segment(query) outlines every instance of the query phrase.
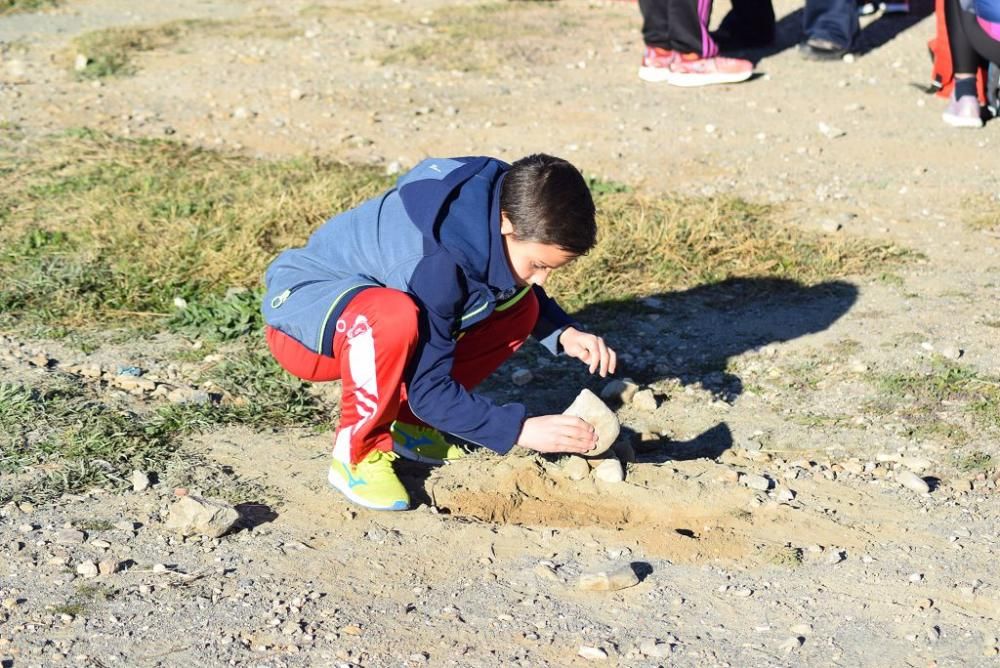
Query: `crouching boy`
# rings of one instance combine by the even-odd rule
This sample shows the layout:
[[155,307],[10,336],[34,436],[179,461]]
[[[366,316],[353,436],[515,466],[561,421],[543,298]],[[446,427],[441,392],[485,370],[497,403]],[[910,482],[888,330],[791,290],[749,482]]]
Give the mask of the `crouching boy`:
[[445,461],[462,456],[459,441],[484,446],[503,455],[515,445],[541,452],[584,453],[596,444],[594,428],[579,418],[561,415],[528,417],[522,403],[500,405],[471,391],[533,335],[552,352],[576,357],[602,376],[615,371],[616,356],[601,337],[584,332],[541,288],[550,274],[592,248],[596,240],[595,207],[580,171],[564,160],[539,154],[509,164],[487,157],[427,159],[400,178],[393,189],[329,220],[314,232],[304,247],[283,251],[268,268],[263,306],[268,344],[275,359],[290,373],[306,381],[343,381],[342,404],[328,480],[351,501],[376,510],[405,510],[410,499],[392,466],[398,456]]

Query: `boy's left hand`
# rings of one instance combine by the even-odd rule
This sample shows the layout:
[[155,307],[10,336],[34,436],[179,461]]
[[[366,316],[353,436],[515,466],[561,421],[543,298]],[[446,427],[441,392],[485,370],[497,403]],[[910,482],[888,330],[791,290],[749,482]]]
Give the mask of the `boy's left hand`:
[[606,377],[608,373],[614,373],[616,365],[616,352],[608,346],[601,337],[578,330],[572,327],[567,327],[560,336],[559,340],[566,354],[580,360],[589,366],[589,373],[595,373],[598,369],[601,377]]

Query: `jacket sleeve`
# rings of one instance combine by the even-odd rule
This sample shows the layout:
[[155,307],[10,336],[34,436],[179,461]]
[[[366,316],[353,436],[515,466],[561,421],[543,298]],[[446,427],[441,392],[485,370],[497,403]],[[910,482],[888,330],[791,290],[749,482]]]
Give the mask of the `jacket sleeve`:
[[562,348],[559,342],[559,338],[564,330],[570,326],[579,327],[578,323],[563,310],[554,299],[548,296],[540,286],[532,286],[539,303],[539,317],[532,334],[541,344],[553,354],[558,354],[562,352]]
[[515,443],[526,415],[526,409],[522,404],[514,403],[501,406],[486,398],[468,391],[452,378],[456,334],[467,292],[463,273],[456,264],[441,251],[423,259],[416,267],[410,281],[410,292],[420,308],[418,319],[419,341],[408,369],[407,392],[410,408],[417,417],[435,428],[503,454],[509,451]]

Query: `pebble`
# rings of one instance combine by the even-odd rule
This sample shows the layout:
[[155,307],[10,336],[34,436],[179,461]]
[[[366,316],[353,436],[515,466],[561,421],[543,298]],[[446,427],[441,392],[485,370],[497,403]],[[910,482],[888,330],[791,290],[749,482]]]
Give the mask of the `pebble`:
[[924,578],[923,574],[919,573],[912,573],[909,577],[909,582],[913,583],[917,583],[921,582]]
[[829,139],[834,139],[842,137],[846,135],[846,131],[821,121],[818,124],[818,128],[819,132]]
[[76,572],[84,577],[91,578],[96,577],[99,573],[99,569],[97,564],[90,560],[87,560],[80,563],[76,568]]
[[635,392],[631,401],[631,405],[637,409],[647,412],[652,412],[656,410],[658,406],[657,401],[653,392],[651,389],[646,389]]
[[73,529],[64,529],[57,532],[55,536],[54,542],[63,545],[82,544],[86,538],[86,534],[81,531]]
[[930,487],[926,481],[911,471],[907,470],[898,470],[895,475],[896,481],[903,486],[919,494],[924,494],[930,492]]
[[789,630],[797,636],[803,636],[810,635],[813,629],[812,625],[808,623],[802,623],[791,626]]
[[213,538],[217,538],[229,531],[239,518],[239,512],[232,506],[223,502],[192,495],[181,496],[171,507],[166,523],[166,528],[177,532],[184,536],[196,535],[200,534]]
[[767,491],[771,487],[771,482],[767,477],[754,474],[742,474],[739,481],[745,486],[751,489],[762,491]]
[[581,575],[578,582],[578,588],[587,591],[615,591],[625,589],[639,584],[639,579],[635,572],[629,564],[610,571],[601,571],[593,573],[586,573]]
[[933,626],[928,628],[925,634],[929,643],[936,643],[940,638],[941,633],[939,626]]
[[641,642],[639,646],[639,650],[643,655],[654,658],[665,658],[670,656],[674,648],[669,644],[652,639],[648,639]]
[[104,559],[99,562],[98,567],[99,573],[102,575],[110,575],[116,573],[119,569],[120,565],[118,561],[114,559]]
[[593,476],[598,480],[610,483],[619,483],[624,481],[624,472],[621,462],[615,458],[610,458],[601,462],[593,471]]
[[533,571],[539,578],[557,582],[561,581],[552,564],[548,562],[541,562],[534,567]]
[[512,383],[517,386],[522,386],[526,385],[532,381],[534,377],[532,370],[521,368],[512,372],[511,379]]
[[800,648],[804,642],[802,637],[796,636],[786,639],[778,648],[787,654]]
[[837,564],[845,560],[846,557],[843,551],[839,550],[831,550],[827,558],[827,563],[831,565]]
[[582,480],[589,476],[590,472],[590,466],[584,458],[570,455],[564,458],[562,465],[562,472],[571,480],[577,481]]
[[918,473],[931,468],[932,462],[924,458],[916,457],[902,457],[899,462],[907,468]]
[[81,72],[85,70],[90,61],[90,60],[86,55],[82,54],[76,54],[74,61],[74,71]]
[[945,346],[941,351],[941,355],[948,359],[953,360],[958,360],[963,356],[964,352],[963,350],[957,347],[953,346]]
[[609,657],[606,651],[600,648],[587,646],[581,646],[578,651],[578,655],[588,660],[605,660]]
[[794,491],[786,487],[778,487],[775,493],[775,497],[779,502],[783,502],[787,503],[795,499],[796,495]]
[[130,480],[131,480],[134,492],[142,492],[148,489],[150,485],[150,480],[147,474],[140,470],[134,470],[132,473]]
[[609,401],[617,401],[624,405],[632,401],[639,389],[638,385],[626,377],[625,379],[615,379],[606,384],[599,394],[602,400]]

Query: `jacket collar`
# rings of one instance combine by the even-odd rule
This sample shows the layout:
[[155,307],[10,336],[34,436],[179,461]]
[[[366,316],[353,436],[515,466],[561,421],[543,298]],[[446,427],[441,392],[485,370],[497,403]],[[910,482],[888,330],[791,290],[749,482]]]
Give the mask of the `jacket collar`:
[[492,200],[489,219],[490,245],[490,253],[487,274],[487,282],[497,300],[506,300],[516,294],[518,288],[510,268],[502,235],[500,231],[501,225],[500,192],[506,173],[504,171],[493,186]]

